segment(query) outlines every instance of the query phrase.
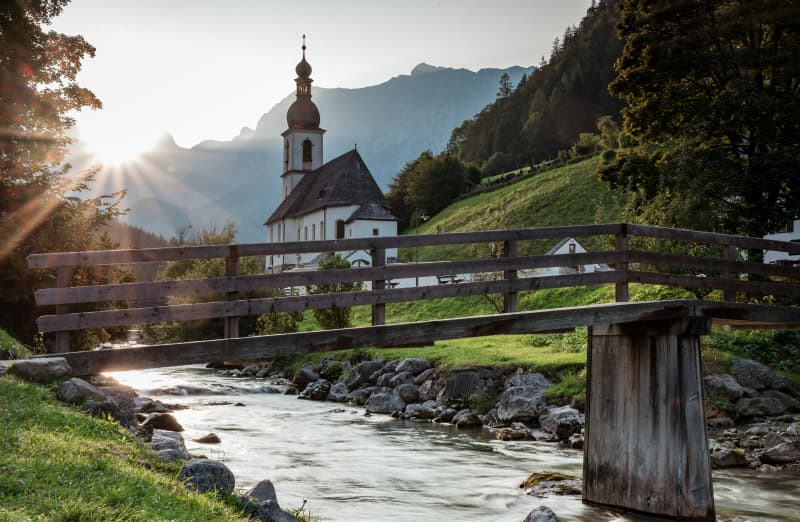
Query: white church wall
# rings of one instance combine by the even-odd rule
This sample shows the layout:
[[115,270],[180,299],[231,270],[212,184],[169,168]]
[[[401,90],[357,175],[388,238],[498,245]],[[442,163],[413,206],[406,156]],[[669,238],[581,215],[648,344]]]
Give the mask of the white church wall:
[[[800,242],[800,218],[787,225],[784,231],[776,233],[765,235],[764,239],[783,241]],[[764,263],[774,263],[780,260],[800,260],[800,255],[791,256],[785,252],[767,250],[764,254]]]

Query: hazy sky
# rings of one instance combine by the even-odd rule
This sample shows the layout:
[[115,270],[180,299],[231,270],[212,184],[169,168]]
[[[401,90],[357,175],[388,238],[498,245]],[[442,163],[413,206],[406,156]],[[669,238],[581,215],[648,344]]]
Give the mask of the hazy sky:
[[294,89],[294,68],[300,57],[301,34],[307,34],[307,57],[312,66],[315,85],[326,87],[360,87],[379,83],[408,72],[421,61],[435,65],[472,69],[537,64],[542,54],[548,57],[553,39],[563,33],[566,26],[578,23],[592,0],[306,0],[298,2],[265,0],[74,0],[54,22],[53,29],[69,34],[82,34],[97,50],[96,58],[86,61],[78,80],[96,93],[104,105],[103,110],[78,114],[80,136],[93,147],[117,147],[107,157],[141,150],[165,132],[171,133],[179,145],[189,147],[205,139],[232,139],[243,126],[254,127],[260,116]]

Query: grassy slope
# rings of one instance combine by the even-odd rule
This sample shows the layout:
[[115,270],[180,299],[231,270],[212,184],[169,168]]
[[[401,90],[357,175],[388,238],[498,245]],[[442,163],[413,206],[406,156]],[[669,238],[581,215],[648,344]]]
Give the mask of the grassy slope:
[[175,479],[180,465],[161,463],[125,430],[115,423],[86,416],[55,401],[47,389],[22,383],[10,377],[1,377],[0,382],[0,521],[47,520],[93,521],[98,520],[132,521],[181,520],[237,521],[248,519],[239,516],[233,508],[213,498],[186,491]]

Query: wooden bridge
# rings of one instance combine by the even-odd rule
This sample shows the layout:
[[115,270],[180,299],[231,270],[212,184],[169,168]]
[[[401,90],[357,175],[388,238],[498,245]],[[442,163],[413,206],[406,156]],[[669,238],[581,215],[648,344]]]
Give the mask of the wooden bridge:
[[[580,326],[589,327],[583,499],[587,502],[689,520],[714,520],[714,505],[705,421],[699,336],[709,333],[712,323],[738,328],[800,328],[800,308],[755,303],[772,302],[797,303],[800,296],[800,269],[795,262],[773,266],[747,260],[765,249],[800,255],[800,244],[720,234],[622,223],[341,240],[40,254],[28,257],[30,268],[56,270],[56,287],[36,292],[37,304],[55,307],[55,313],[38,318],[39,331],[56,333],[55,347],[79,374],[186,364],[273,357],[359,347],[421,346],[438,340],[491,335],[568,331]],[[226,338],[112,350],[68,352],[68,332],[76,329],[224,318]],[[74,268],[212,258],[225,258],[226,276],[209,279],[71,287]],[[238,337],[238,317],[280,312],[357,305],[372,306],[372,327],[248,337]],[[503,314],[386,325],[386,303],[481,295],[502,295]],[[364,249],[371,253],[372,267],[256,275],[239,275],[241,257],[351,251]],[[518,311],[519,293],[543,289],[614,284],[616,303],[557,309]],[[412,264],[385,264],[385,249],[475,244],[483,259]],[[629,283],[682,287],[718,300],[691,299],[629,303]],[[603,251],[547,256],[517,254],[534,250],[530,243],[559,240],[567,236],[609,247]],[[370,289],[337,294],[299,295],[275,291],[291,287],[369,280]],[[451,284],[404,288],[388,284],[394,279],[432,276],[453,278],[452,274],[475,274],[470,280]],[[103,303],[167,303],[158,305],[72,313],[69,306]],[[209,295],[209,302],[171,305],[169,298]],[[271,291],[276,297],[240,298],[243,292]],[[558,268],[558,275],[541,275],[544,268]],[[590,273],[580,268],[598,264],[602,269]]]

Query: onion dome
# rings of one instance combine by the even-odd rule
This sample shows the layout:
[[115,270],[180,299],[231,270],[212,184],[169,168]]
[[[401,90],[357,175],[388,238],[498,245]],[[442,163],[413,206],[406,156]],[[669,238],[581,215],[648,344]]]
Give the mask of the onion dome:
[[305,57],[305,35],[303,35],[302,55],[302,59],[296,67],[296,72],[298,76],[295,80],[297,86],[296,99],[292,104],[287,112],[287,123],[290,129],[294,128],[305,129],[318,129],[320,122],[320,115],[317,107],[311,100],[311,84],[313,81],[310,77],[312,69]]

